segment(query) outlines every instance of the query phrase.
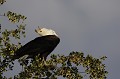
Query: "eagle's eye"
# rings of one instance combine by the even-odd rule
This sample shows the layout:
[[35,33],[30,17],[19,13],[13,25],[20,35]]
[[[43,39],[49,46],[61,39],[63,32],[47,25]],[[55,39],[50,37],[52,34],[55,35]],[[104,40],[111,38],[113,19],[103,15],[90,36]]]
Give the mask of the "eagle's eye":
[[39,31],[42,32],[42,30]]

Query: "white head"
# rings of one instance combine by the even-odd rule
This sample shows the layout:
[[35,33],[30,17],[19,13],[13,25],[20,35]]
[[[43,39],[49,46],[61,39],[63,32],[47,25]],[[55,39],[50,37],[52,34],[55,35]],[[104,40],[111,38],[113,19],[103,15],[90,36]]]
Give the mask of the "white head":
[[55,35],[58,36],[55,32],[54,30],[45,28],[39,28],[38,26],[38,29],[35,29],[35,33],[36,32],[41,36],[51,35]]

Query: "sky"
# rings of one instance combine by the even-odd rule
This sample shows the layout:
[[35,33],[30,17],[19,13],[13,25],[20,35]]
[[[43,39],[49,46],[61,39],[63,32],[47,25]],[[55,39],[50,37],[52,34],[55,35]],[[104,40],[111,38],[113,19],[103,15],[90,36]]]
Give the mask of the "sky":
[[[119,78],[120,66],[119,60],[120,54],[120,27],[120,0],[28,0],[7,0],[7,1],[4,5],[0,6],[0,13],[6,12],[10,10],[11,11],[25,15],[28,19],[24,22],[27,24],[26,29],[26,35],[27,35],[25,39],[21,40],[24,45],[26,43],[38,36],[35,32],[34,30],[39,26],[41,27],[50,28],[56,31],[59,36],[61,40],[59,45],[57,47],[52,53],[62,54],[67,55],[71,52],[74,51],[81,51],[85,53],[85,55],[90,54],[95,57],[107,56],[108,57],[104,62],[106,65],[106,69],[109,73],[107,77],[109,77],[106,79],[117,79]],[[6,22],[0,21],[5,27],[9,28],[13,28],[14,26],[8,22],[6,18],[0,17],[6,20]],[[9,73],[5,74],[9,76]]]

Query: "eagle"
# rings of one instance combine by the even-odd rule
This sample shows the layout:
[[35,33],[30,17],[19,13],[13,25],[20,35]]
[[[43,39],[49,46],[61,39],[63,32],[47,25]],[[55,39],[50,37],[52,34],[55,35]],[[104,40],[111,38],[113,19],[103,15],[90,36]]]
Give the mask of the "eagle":
[[31,40],[31,41],[27,43],[23,46],[14,52],[13,60],[18,59],[24,57],[26,59],[30,58],[34,59],[36,55],[37,56],[39,53],[39,57],[42,58],[46,59],[49,54],[54,50],[59,43],[60,41],[60,39],[54,30],[45,28],[41,28],[39,26],[38,29],[35,29],[35,32],[39,34],[39,37],[37,37],[33,40]]

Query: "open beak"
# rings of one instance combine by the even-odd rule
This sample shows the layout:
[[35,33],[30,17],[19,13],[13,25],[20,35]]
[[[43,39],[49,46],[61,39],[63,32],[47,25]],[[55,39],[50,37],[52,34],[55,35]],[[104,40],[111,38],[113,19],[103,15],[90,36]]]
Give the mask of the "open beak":
[[35,28],[35,32],[38,33],[36,29]]
[[38,33],[38,30],[42,29],[38,26],[38,29],[35,29],[35,32]]
[[38,29],[40,30],[41,29],[38,25]]

